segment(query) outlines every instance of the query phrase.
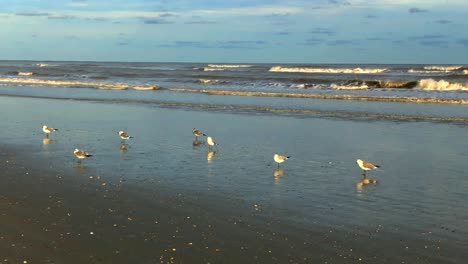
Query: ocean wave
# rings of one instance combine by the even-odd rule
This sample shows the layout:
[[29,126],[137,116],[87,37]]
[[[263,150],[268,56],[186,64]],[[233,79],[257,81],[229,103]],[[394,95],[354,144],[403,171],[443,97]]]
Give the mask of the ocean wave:
[[17,75],[20,76],[31,76],[35,74],[32,72],[17,72]]
[[196,82],[203,84],[222,84],[227,83],[227,81],[223,81],[215,79],[200,79]]
[[435,81],[437,80],[429,79],[424,79],[419,81],[419,87],[424,90],[448,91],[468,91],[468,84],[456,83],[450,82],[443,80]]
[[448,72],[461,70],[461,69],[465,68],[462,66],[425,66],[424,68],[425,70],[436,71]]
[[322,68],[300,67],[286,67],[276,66],[271,68],[269,71],[272,72],[286,72],[293,73],[291,72],[304,73],[319,73],[348,74],[371,74],[382,73],[388,70],[385,68]]
[[211,68],[246,68],[253,67],[253,65],[240,65],[224,64],[208,64],[207,66]]
[[242,91],[211,90],[207,90],[187,88],[168,88],[168,90],[176,92],[203,93],[210,95],[235,96],[246,96],[269,97],[301,98],[318,99],[345,100],[365,101],[386,102],[413,103],[447,104],[457,104],[468,105],[468,100],[460,99],[435,98],[423,97],[407,97],[385,96],[371,96],[359,95],[337,94],[315,94],[293,93],[260,92]]
[[205,67],[204,66],[203,71],[224,71],[227,69],[225,68],[217,68]]
[[333,84],[332,83],[331,88],[338,90],[365,90],[369,89],[369,86],[365,85],[366,84],[360,85],[355,85],[357,86],[349,85],[341,85]]
[[47,67],[50,65],[46,63],[38,63],[34,65],[37,65],[35,66],[42,67]]
[[339,84],[331,84],[331,88],[335,89],[344,90],[358,90],[374,88],[393,89],[410,89],[414,88],[418,85],[418,81],[395,81],[373,80],[349,80]]
[[124,90],[128,89],[143,90],[156,90],[161,89],[157,86],[145,85],[134,85],[122,83],[112,83],[90,82],[75,81],[53,80],[49,80],[26,78],[0,78],[0,83],[4,84],[15,85],[39,85],[43,86],[66,87],[81,87],[102,89],[115,90]]

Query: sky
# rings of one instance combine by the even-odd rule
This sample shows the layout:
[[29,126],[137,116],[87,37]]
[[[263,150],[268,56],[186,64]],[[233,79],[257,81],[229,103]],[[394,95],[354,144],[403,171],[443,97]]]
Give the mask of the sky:
[[131,61],[166,62],[285,63],[411,63],[452,64],[468,63],[468,0],[126,0],[0,0],[0,60]]

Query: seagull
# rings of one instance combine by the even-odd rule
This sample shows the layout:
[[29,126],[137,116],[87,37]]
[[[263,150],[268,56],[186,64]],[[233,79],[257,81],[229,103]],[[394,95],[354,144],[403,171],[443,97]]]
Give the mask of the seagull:
[[374,170],[380,167],[379,165],[375,165],[369,162],[358,159],[357,158],[357,163],[359,166],[363,171],[363,175],[365,176],[366,175],[366,171]]
[[282,163],[290,158],[292,156],[282,156],[278,154],[275,154],[274,156],[274,160],[278,165],[278,169],[280,165],[280,163]]
[[120,132],[118,133],[121,139],[123,140],[127,140],[132,138],[134,137],[130,136],[126,133],[122,131],[118,131]]
[[195,128],[193,128],[192,132],[195,137],[195,141],[196,139],[197,141],[198,137],[205,136],[207,135],[205,134],[199,130],[198,130]]
[[77,149],[75,149],[73,153],[75,156],[75,157],[79,159],[80,162],[82,158],[83,159],[93,156],[94,155],[92,155],[87,152]]
[[214,146],[219,144],[210,137],[207,137],[207,142],[209,146],[209,149],[212,149],[213,145]]
[[46,126],[47,125],[43,125],[42,129],[43,131],[46,135],[46,137],[48,137],[50,133],[57,131],[58,131],[58,129]]

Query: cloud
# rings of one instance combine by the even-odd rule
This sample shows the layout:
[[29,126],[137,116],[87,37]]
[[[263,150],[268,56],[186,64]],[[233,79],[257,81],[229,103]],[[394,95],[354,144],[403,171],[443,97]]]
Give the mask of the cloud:
[[372,41],[380,41],[385,40],[385,38],[379,37],[370,37],[365,40]]
[[23,13],[17,13],[14,15],[19,16],[36,17],[42,17],[49,16],[49,13],[41,13],[33,12],[31,13],[25,12]]
[[449,24],[453,22],[451,20],[443,19],[438,19],[440,20],[436,20],[433,22],[440,24]]
[[335,34],[335,32],[330,29],[326,28],[316,28],[310,31],[308,32],[312,34],[326,35],[330,36]]
[[187,21],[183,23],[185,24],[215,24],[217,23],[213,21],[201,20],[193,20],[191,21]]
[[117,45],[120,46],[127,46],[130,44],[127,42],[118,42]]
[[330,4],[338,5],[342,5],[346,6],[351,5],[350,2],[342,0],[328,0],[327,2]]
[[291,34],[291,32],[287,31],[281,31],[274,34],[282,36],[287,36]]
[[268,43],[262,40],[255,41],[222,41],[212,42],[190,41],[177,41],[167,44],[161,44],[157,47],[174,48],[195,48],[212,49],[210,48],[219,49],[259,49],[265,46]]
[[457,43],[462,45],[466,47],[468,47],[468,39],[460,39],[456,41],[458,42]]
[[55,20],[53,19],[58,20],[69,20],[76,19],[76,17],[75,16],[63,15],[50,15],[46,18],[50,19]]
[[430,40],[446,38],[447,37],[446,35],[438,34],[424,34],[426,35],[415,36],[409,37],[408,40]]
[[326,40],[322,38],[310,38],[305,41],[304,45],[311,46],[315,46],[321,44]]
[[419,13],[424,13],[429,11],[425,9],[422,9],[414,7],[409,9],[408,8],[408,12],[412,14]]
[[174,22],[170,21],[169,21],[162,19],[154,18],[156,19],[150,19],[144,20],[144,24],[153,24],[151,25],[158,24],[174,24]]
[[368,14],[370,15],[366,15],[365,18],[369,19],[373,19],[377,18],[377,16],[372,14]]
[[436,47],[448,47],[448,41],[444,40],[424,40],[419,42],[419,44],[423,46]]
[[341,40],[336,40],[327,42],[327,45],[332,46],[348,45],[352,45],[355,44],[353,41],[349,40],[343,40],[339,39]]

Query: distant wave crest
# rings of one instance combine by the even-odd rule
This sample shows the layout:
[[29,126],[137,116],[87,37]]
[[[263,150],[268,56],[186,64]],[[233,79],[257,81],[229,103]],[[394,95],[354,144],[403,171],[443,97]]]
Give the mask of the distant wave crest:
[[208,67],[215,68],[246,68],[253,67],[253,65],[241,65],[225,64],[208,64]]
[[342,73],[349,74],[371,74],[382,73],[388,70],[385,68],[322,68],[300,67],[286,67],[276,66],[271,68],[269,71],[272,72],[287,72],[292,73],[290,72],[307,73],[338,73],[344,74]]
[[438,71],[446,72],[455,71],[463,69],[463,66],[425,66],[424,68],[425,70]]

